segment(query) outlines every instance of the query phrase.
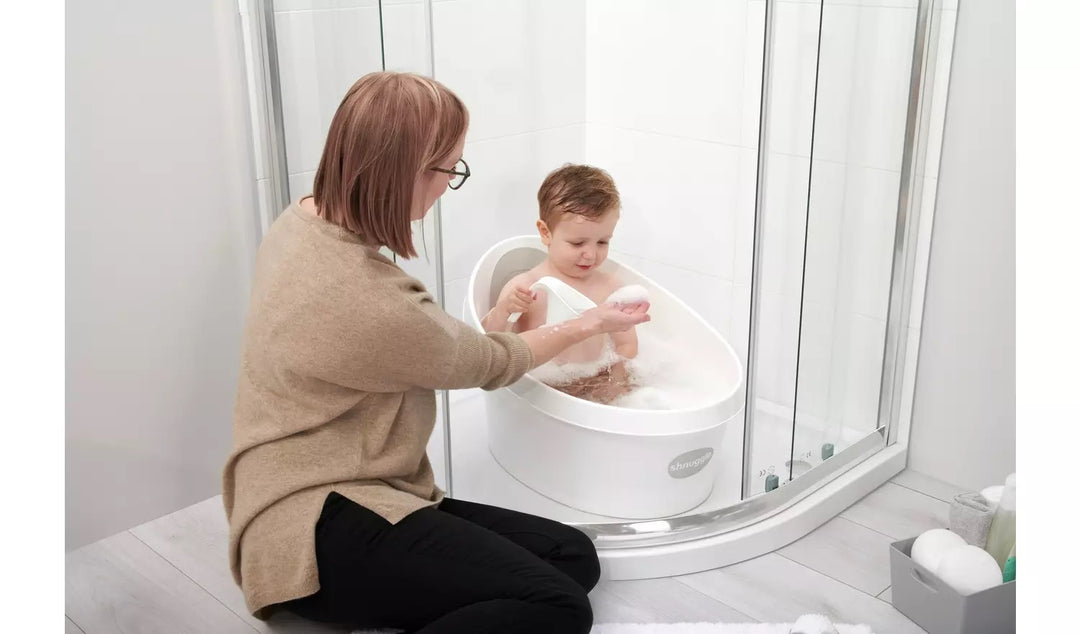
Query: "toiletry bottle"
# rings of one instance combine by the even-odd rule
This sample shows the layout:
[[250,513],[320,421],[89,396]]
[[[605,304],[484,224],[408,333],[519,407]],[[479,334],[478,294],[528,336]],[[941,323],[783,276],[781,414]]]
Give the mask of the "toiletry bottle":
[[997,508],[989,530],[985,550],[991,554],[1003,570],[1007,559],[1015,544],[1016,499],[1015,482],[1015,473],[1008,476],[1002,496]]
[[1016,567],[1015,544],[1008,557],[1004,566],[1003,577],[1003,583],[1007,583],[1015,580],[1016,572]]

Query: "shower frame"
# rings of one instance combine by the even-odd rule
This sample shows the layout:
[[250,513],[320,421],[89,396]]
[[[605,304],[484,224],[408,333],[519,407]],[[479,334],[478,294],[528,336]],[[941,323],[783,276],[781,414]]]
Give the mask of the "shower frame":
[[[919,234],[920,214],[933,212],[933,201],[924,201],[923,187],[930,134],[944,124],[941,116],[931,117],[930,103],[939,56],[940,25],[935,23],[942,0],[919,0],[913,47],[880,392],[877,429],[800,476],[767,493],[749,495],[749,469],[754,430],[754,407],[744,407],[742,501],[720,509],[659,520],[575,524],[593,538],[609,579],[628,579],[683,574],[741,561],[776,549],[811,531],[901,471],[906,466],[915,360],[908,356],[913,297],[924,292],[925,280],[916,275],[916,243],[930,238]],[[238,0],[244,37],[256,160],[266,165],[266,190],[257,220],[261,236],[290,199],[279,70],[277,58],[273,0]],[[754,241],[746,393],[746,403],[754,403],[760,292],[765,186],[767,179],[768,110],[776,0],[764,0],[765,11],[755,206]],[[441,203],[434,206],[436,297],[445,309],[445,292]],[[449,392],[439,393],[444,424],[445,486],[448,496],[453,494]],[[424,0],[424,23],[431,75],[437,77],[433,41],[432,0]]]

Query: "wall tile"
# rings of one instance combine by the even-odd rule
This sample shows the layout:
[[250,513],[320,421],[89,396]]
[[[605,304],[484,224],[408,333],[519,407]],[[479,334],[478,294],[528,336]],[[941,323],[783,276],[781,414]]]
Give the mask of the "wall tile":
[[585,158],[585,135],[584,124],[500,138],[467,143],[464,155],[474,174],[460,190],[448,190],[442,199],[445,275],[447,280],[467,277],[483,253],[500,240],[517,235],[535,235],[538,216],[536,193],[545,176],[554,169],[567,162],[583,162]]
[[849,166],[846,179],[837,298],[838,309],[860,314],[880,320],[887,317],[896,226],[899,174],[889,171]]
[[378,7],[378,0],[275,0],[274,9],[276,13],[289,12],[314,11],[341,9],[351,9],[367,7]]
[[301,198],[312,193],[313,187],[313,180],[316,172],[314,170],[300,173],[293,173],[288,175],[289,185],[289,195],[290,199],[286,204],[295,202]]
[[623,206],[622,217],[613,243],[618,249],[656,261],[732,281],[734,274],[735,210],[739,202],[739,148],[711,143],[591,124],[588,128],[587,156],[589,162],[610,172],[620,190]]
[[770,94],[768,116],[768,144],[771,151],[806,157],[809,157],[813,119],[814,95],[820,10],[816,5],[797,3],[777,3],[773,30],[772,70],[770,76]]
[[313,170],[317,168],[332,117],[349,87],[364,74],[382,69],[378,8],[361,8],[325,11],[281,12],[275,14],[285,135],[286,155],[290,174]]
[[747,3],[743,58],[742,106],[741,111],[741,146],[755,149],[758,145],[759,132],[764,45],[765,3],[752,1]]
[[459,0],[434,5],[435,76],[458,94],[470,110],[470,138],[475,141],[583,122],[585,118],[585,4],[571,0]]
[[899,171],[901,167],[910,83],[910,71],[916,19],[915,9],[889,8],[860,8],[858,12],[856,47],[852,55],[857,61],[852,79],[852,95],[847,142],[848,146],[847,159],[851,164]]
[[431,59],[427,36],[427,22],[423,2],[415,2],[387,4],[384,0],[383,13],[383,32],[386,69],[390,71],[413,72],[428,76],[431,74]]
[[769,154],[765,184],[766,190],[763,203],[763,231],[761,237],[762,268],[761,287],[764,293],[780,294],[797,301],[801,293],[804,254],[809,176],[809,159],[774,152]]
[[[867,433],[876,427],[877,421],[881,374],[885,337],[885,323],[880,320],[850,313],[838,312],[835,321],[830,384],[829,409],[830,422],[842,421],[843,430],[855,430]],[[833,442],[838,442],[841,436],[838,432]]]
[[743,64],[747,6],[744,0],[685,0],[681,2],[658,3],[651,0],[589,0],[587,12],[588,121],[615,126],[738,145],[741,140],[741,116],[744,69]]

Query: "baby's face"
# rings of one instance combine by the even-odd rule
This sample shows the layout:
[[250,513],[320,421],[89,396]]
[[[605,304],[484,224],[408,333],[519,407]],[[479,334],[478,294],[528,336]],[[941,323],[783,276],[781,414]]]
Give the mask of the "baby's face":
[[610,241],[619,218],[619,211],[615,209],[606,213],[598,219],[592,220],[576,214],[564,214],[552,232],[545,232],[546,227],[541,227],[541,236],[548,248],[549,260],[559,273],[572,278],[586,279],[607,259]]

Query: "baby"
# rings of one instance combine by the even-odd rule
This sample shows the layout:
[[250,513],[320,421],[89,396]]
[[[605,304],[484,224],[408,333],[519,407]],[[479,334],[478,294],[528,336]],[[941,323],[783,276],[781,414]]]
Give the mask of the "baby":
[[[529,287],[543,276],[555,277],[582,293],[598,305],[604,303],[621,285],[615,275],[599,270],[607,257],[610,242],[619,218],[620,198],[612,178],[603,170],[590,166],[569,164],[549,173],[538,191],[539,213],[537,228],[549,255],[542,263],[510,280],[503,288],[494,307],[481,321],[485,330],[522,332],[543,326],[547,319],[547,298],[543,290],[533,294]],[[579,375],[568,380],[565,372],[561,381],[546,381],[554,387],[572,395],[603,403],[609,403],[633,388],[623,361],[637,356],[638,342],[634,328],[624,332],[594,337],[570,348],[552,362],[558,366],[575,369]],[[516,322],[510,322],[511,315],[521,313]]]

